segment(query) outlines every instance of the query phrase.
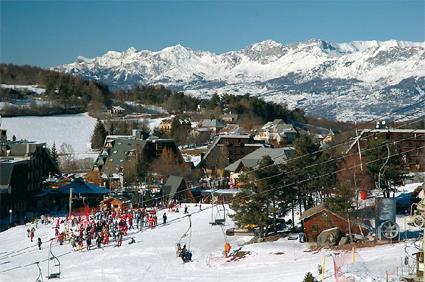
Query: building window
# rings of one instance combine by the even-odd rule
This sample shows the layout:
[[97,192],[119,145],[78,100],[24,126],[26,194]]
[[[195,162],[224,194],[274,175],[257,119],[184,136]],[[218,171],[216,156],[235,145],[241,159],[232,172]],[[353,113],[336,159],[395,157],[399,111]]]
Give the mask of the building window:
[[312,227],[312,232],[318,232],[318,225],[317,224],[313,224]]

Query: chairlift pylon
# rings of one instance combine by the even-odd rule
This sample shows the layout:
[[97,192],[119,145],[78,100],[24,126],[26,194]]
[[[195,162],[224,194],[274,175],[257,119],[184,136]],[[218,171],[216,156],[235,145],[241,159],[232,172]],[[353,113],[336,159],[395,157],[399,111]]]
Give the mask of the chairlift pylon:
[[[49,246],[48,261],[48,273],[47,278],[50,279],[60,278],[61,272],[61,264],[59,259],[53,254],[52,249],[53,240],[52,239]],[[51,266],[51,261],[53,261],[52,264]]]

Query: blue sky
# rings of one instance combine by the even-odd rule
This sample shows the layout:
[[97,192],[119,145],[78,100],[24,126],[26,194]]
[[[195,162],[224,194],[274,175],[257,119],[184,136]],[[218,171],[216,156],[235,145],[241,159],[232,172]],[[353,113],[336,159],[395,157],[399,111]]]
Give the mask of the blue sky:
[[123,51],[132,45],[138,49],[158,50],[178,43],[196,50],[207,50],[219,53],[242,48],[252,43],[268,39],[284,43],[288,43],[307,40],[313,38],[339,42],[358,40],[386,40],[391,39],[417,41],[425,41],[425,1],[383,1],[342,0],[328,1],[210,1],[88,1],[0,1],[0,34],[1,38],[0,63],[28,64],[46,67],[71,62],[79,55],[90,57],[101,55],[109,50]]

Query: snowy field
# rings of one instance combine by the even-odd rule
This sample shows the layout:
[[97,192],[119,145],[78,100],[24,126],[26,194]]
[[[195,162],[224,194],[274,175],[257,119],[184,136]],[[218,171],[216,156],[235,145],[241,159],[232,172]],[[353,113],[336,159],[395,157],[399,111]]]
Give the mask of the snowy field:
[[[233,250],[241,246],[242,250],[250,253],[238,260],[225,259],[222,255],[224,236],[220,226],[210,226],[211,210],[203,205],[204,211],[192,215],[192,232],[190,248],[193,253],[193,261],[185,264],[175,255],[175,245],[188,228],[189,224],[188,219],[181,214],[168,214],[169,224],[135,233],[130,232],[121,248],[115,247],[113,243],[101,249],[79,252],[73,252],[67,241],[62,247],[55,242],[52,249],[54,254],[59,257],[62,265],[61,281],[214,281],[289,281],[300,282],[309,270],[318,278],[317,268],[325,256],[325,270],[324,281],[334,281],[332,255],[345,261],[341,270],[344,276],[353,278],[357,281],[385,281],[387,273],[390,281],[396,281],[397,273],[401,274],[400,263],[405,254],[404,249],[407,243],[389,244],[373,248],[357,249],[356,262],[352,263],[350,253],[337,254],[329,250],[314,252],[308,251],[308,244],[282,239],[277,241],[245,245],[241,245],[252,238],[245,236],[227,236]],[[39,261],[43,276],[47,276],[48,243],[44,243],[41,251],[27,237],[24,225],[0,233],[0,281],[35,281],[38,275],[38,269],[33,263]],[[34,238],[40,237],[43,241],[48,241],[55,234],[52,226],[39,226]],[[199,207],[189,206],[190,213],[199,211]],[[128,244],[129,237],[135,237],[136,244]],[[233,226],[232,220],[227,220],[226,229]],[[182,243],[188,244],[188,237]],[[160,218],[163,212],[158,212]],[[414,252],[413,247],[408,252]]]
[[[97,120],[86,114],[74,114],[72,115],[45,116],[41,117],[37,116],[13,117],[3,117],[1,127],[7,130],[8,138],[11,139],[14,134],[18,140],[25,139],[32,141],[46,142],[49,147],[51,147],[55,141],[58,151],[61,144],[66,143],[72,145],[73,149],[77,153],[76,158],[86,157],[90,149],[90,140]],[[95,155],[91,155],[91,157],[95,157]]]

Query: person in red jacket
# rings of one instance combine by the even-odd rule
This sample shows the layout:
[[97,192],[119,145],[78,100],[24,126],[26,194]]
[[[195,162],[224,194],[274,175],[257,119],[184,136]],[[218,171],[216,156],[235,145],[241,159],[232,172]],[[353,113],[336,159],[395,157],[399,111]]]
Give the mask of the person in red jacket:
[[103,244],[106,245],[109,243],[109,232],[107,231],[105,232],[104,233],[104,240]]
[[154,227],[154,220],[153,216],[149,216],[148,223],[149,221],[149,227],[152,228]]
[[61,244],[59,245],[63,245],[64,238],[64,234],[62,231],[58,236],[58,242]]
[[30,237],[32,243],[33,241],[33,239],[35,235],[35,229],[36,228],[32,227],[30,233]]

